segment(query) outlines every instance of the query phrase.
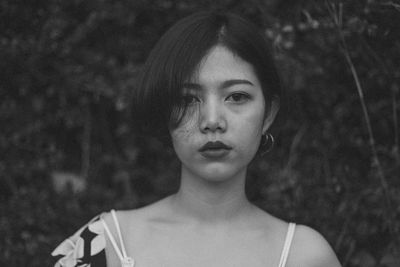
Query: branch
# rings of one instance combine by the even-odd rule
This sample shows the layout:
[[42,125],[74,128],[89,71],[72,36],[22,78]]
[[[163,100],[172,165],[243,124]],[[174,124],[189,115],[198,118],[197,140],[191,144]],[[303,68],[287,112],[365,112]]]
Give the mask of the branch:
[[[343,23],[342,18],[343,20],[343,6],[341,3],[338,8],[333,4],[328,1],[327,6],[336,27],[340,39],[342,50],[356,85],[357,90],[364,116],[365,122],[366,122],[369,139],[369,143],[372,153],[372,161],[373,167],[376,167],[381,187],[382,187],[386,205],[389,211],[388,214],[393,220],[393,215],[389,214],[392,211],[391,206],[391,202],[389,197],[390,193],[387,181],[385,177],[383,169],[378,156],[370,119],[364,97],[363,89],[356,69],[352,60],[350,56],[349,50],[344,36],[342,27]],[[394,228],[390,226],[390,230],[393,234],[396,232]],[[394,222],[391,219],[390,222]]]

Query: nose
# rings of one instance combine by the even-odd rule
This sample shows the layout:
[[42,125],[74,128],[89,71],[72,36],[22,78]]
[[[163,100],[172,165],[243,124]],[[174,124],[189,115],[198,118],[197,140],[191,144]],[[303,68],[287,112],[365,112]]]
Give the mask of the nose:
[[211,99],[208,101],[204,102],[200,109],[200,131],[203,133],[220,131],[221,132],[225,132],[227,127],[227,123],[225,113],[222,104],[215,99]]

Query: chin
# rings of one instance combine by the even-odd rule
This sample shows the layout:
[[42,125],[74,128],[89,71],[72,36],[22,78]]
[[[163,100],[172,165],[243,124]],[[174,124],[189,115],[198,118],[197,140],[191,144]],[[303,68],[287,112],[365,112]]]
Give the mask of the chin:
[[234,178],[240,171],[240,170],[236,168],[232,168],[232,166],[224,166],[220,164],[213,164],[210,166],[204,166],[200,169],[196,170],[192,170],[192,174],[193,173],[197,176],[209,182],[215,182],[217,183],[226,181]]

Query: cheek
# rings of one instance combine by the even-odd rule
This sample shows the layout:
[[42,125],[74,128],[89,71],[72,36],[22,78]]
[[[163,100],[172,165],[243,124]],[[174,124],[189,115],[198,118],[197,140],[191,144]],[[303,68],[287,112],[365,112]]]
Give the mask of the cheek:
[[240,137],[239,143],[237,144],[239,149],[252,153],[258,149],[259,143],[261,139],[263,123],[263,114],[257,113],[252,113],[254,114],[249,114],[243,118],[240,123],[238,123],[237,127],[237,131]]
[[190,129],[183,127],[179,127],[171,132],[171,136],[174,143],[178,145],[180,143],[188,143],[191,138],[193,135],[193,131],[190,131]]
[[189,121],[183,121],[179,126],[179,127],[173,130],[170,130],[170,133],[174,147],[177,152],[179,152],[185,147],[193,143],[193,139],[195,134],[195,126],[196,126],[193,120]]

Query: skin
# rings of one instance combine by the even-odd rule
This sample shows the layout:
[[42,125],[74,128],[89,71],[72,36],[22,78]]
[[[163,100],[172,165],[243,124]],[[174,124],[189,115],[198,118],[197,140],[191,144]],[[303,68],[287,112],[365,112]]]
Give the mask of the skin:
[[[278,101],[271,100],[271,108],[266,112],[266,105],[259,82],[251,65],[221,46],[214,46],[201,62],[197,71],[187,85],[185,100],[190,102],[190,109],[181,125],[177,128],[170,131],[175,151],[182,163],[181,172],[181,184],[178,192],[146,207],[129,211],[119,211],[117,215],[120,222],[123,238],[127,251],[136,261],[135,267],[185,267],[189,266],[198,267],[248,266],[261,267],[278,266],[288,224],[260,209],[248,201],[244,188],[247,166],[256,154],[262,134],[270,127],[279,108]],[[297,225],[286,267],[308,267],[317,266],[336,267],[340,265],[334,253],[324,238],[317,232],[307,226]],[[206,158],[197,150],[207,142],[219,140],[233,148],[225,157],[214,159]],[[119,261],[108,239],[106,253],[108,266],[119,266]],[[110,227],[113,235],[117,236],[113,221],[108,213],[102,216]]]
[[[262,134],[270,127],[278,110],[277,101],[272,105],[272,109],[266,117],[265,102],[260,83],[251,65],[233,54],[223,46],[215,46],[200,64],[199,68],[186,87],[186,97],[190,104],[186,117],[177,129],[172,129],[171,133],[174,149],[181,162],[181,188],[174,198],[178,205],[183,204],[180,209],[201,220],[217,221],[239,215],[237,208],[244,206],[251,206],[245,195],[244,188],[247,166],[256,154]],[[220,141],[233,148],[227,156],[219,159],[210,159],[197,152],[207,141]],[[202,206],[196,206],[201,202]]]

